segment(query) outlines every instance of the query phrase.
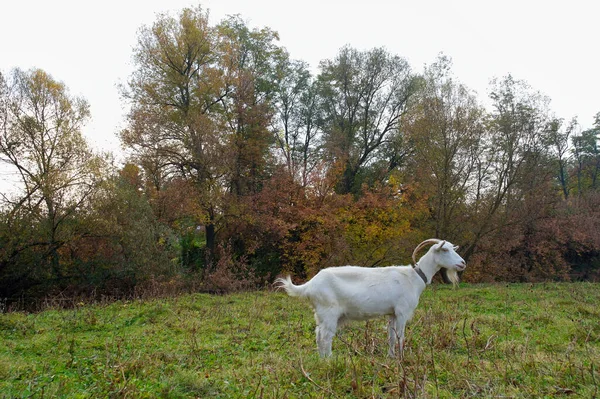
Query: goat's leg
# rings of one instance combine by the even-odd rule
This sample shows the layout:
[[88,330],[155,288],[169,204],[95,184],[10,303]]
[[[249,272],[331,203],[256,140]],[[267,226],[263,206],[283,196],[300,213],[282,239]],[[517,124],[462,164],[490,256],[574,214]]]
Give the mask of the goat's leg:
[[395,328],[396,322],[396,317],[392,315],[389,319],[388,326],[388,341],[389,345],[388,354],[389,357],[394,357],[395,355],[395,348],[397,341],[396,326]]
[[317,348],[321,356],[324,356],[323,338],[324,338],[323,334],[321,332],[321,326],[322,320],[316,310],[315,309],[314,317],[315,315],[316,326],[315,331]]
[[328,327],[320,326],[320,345],[319,350],[321,357],[326,357],[331,356],[332,352],[332,341],[335,334],[335,329]]
[[332,351],[332,341],[336,331],[333,331],[329,328],[327,328],[322,325],[316,327],[316,331],[317,343],[319,353],[321,357],[327,357],[331,355]]
[[322,325],[317,325],[316,330],[315,328],[316,334],[316,341],[318,350],[321,357],[326,357],[331,355],[332,340],[335,333],[330,331]]
[[403,354],[404,344],[406,319],[400,315],[396,316],[396,327],[395,325],[396,333],[398,338],[399,346],[399,355],[402,359]]
[[388,328],[388,333],[389,347],[388,356],[393,357],[396,355],[395,350],[396,343],[398,343],[399,349],[398,354],[401,358],[403,354],[404,340],[404,334],[406,322],[405,318],[397,314],[390,317]]
[[316,341],[317,346],[320,352],[321,348],[321,339],[320,328],[318,324],[317,325],[315,329]]
[[316,339],[320,357],[327,357],[331,355],[332,349],[332,341],[336,331],[339,315],[329,312],[315,312],[315,317],[317,322],[316,333]]

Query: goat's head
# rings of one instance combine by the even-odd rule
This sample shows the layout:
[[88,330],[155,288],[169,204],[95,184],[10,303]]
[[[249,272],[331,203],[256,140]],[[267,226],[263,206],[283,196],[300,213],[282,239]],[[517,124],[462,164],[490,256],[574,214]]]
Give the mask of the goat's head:
[[431,254],[431,258],[433,261],[435,268],[435,272],[441,270],[443,279],[447,283],[457,284],[459,279],[457,274],[466,268],[466,263],[460,255],[455,251],[459,248],[449,242],[437,239],[428,239],[419,244],[415,249],[412,256],[414,262],[416,265],[416,255],[421,248],[428,244],[433,244],[427,254]]

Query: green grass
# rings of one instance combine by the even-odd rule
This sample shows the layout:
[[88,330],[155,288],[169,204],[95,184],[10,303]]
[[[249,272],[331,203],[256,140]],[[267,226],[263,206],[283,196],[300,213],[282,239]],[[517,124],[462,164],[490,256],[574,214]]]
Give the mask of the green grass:
[[426,398],[475,397],[598,397],[600,393],[600,285],[575,283],[570,284],[511,285],[464,285],[457,289],[436,285],[426,289],[413,320],[408,324],[405,355],[403,361],[387,358],[386,323],[384,319],[351,324],[343,329],[334,340],[333,358],[323,360],[318,357],[314,340],[314,320],[308,302],[273,292],[256,292],[223,296],[191,295],[165,300],[119,302],[106,305],[82,306],[69,310],[50,310],[35,314],[14,313],[0,314],[0,398],[158,398],[229,397],[238,398],[421,397]]

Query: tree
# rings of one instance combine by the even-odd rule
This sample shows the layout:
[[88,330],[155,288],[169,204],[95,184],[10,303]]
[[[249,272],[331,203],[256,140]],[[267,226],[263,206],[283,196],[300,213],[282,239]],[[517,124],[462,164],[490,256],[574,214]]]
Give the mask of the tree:
[[283,64],[275,105],[276,109],[276,125],[278,129],[276,136],[276,144],[284,159],[287,170],[291,177],[299,180],[305,188],[309,182],[309,176],[315,169],[320,159],[319,154],[319,131],[318,127],[319,107],[319,99],[317,95],[315,81],[311,76],[306,63],[299,61],[293,61]]
[[[98,185],[101,160],[93,155],[81,133],[82,128],[89,117],[89,105],[83,98],[70,96],[66,86],[40,69],[25,71],[14,69],[9,80],[0,82],[1,89],[0,112],[0,159],[19,175],[19,189],[14,195],[3,195],[3,205],[8,211],[6,215],[8,224],[28,219],[31,228],[39,232],[33,237],[17,243],[1,262],[5,267],[24,251],[35,249],[40,252],[41,265],[34,265],[50,276],[59,279],[65,274],[60,259],[60,249],[74,239],[67,227],[85,205]],[[21,271],[24,276],[33,271],[33,264]]]
[[[509,215],[525,204],[524,200],[546,187],[553,173],[549,154],[548,121],[548,98],[533,90],[526,82],[518,80],[509,75],[501,79],[493,79],[490,95],[494,108],[488,118],[485,145],[479,154],[483,161],[478,164],[476,202],[472,204],[472,209],[478,212],[470,217],[473,232],[464,253],[465,260],[473,253],[480,239],[484,236],[513,221]],[[533,220],[544,208],[543,204],[539,203],[530,207],[531,213],[521,213],[528,220],[520,220],[524,223]]]
[[227,182],[229,191],[237,197],[257,193],[270,163],[270,149],[274,135],[270,128],[273,111],[272,104],[277,88],[277,74],[287,59],[287,53],[275,43],[278,38],[277,34],[270,29],[249,29],[239,17],[235,16],[227,19],[217,26],[218,40],[218,55],[219,65],[230,93],[221,99],[222,113],[219,123],[221,134],[227,142],[227,155],[225,159],[228,163]]
[[571,158],[569,154],[570,147],[569,144],[569,140],[577,128],[578,124],[577,119],[573,118],[569,123],[566,128],[563,129],[563,119],[554,119],[550,121],[548,127],[549,139],[553,149],[558,171],[557,176],[562,193],[565,200],[569,198],[570,190],[569,173],[569,169]]
[[415,177],[429,197],[436,237],[443,237],[451,240],[456,238],[464,228],[464,223],[457,222],[465,212],[466,204],[473,199],[468,197],[473,191],[474,176],[484,137],[484,110],[478,103],[474,94],[451,76],[451,60],[442,55],[432,64],[426,68],[420,90],[414,96],[412,103],[403,120],[403,128],[413,147],[414,155],[412,159],[414,166],[409,173]]
[[114,295],[131,293],[139,284],[152,279],[159,280],[165,277],[172,277],[179,268],[170,261],[176,256],[175,247],[174,232],[157,218],[150,204],[150,198],[143,189],[144,185],[140,170],[136,165],[126,164],[119,172],[106,177],[93,197],[88,211],[79,217],[80,223],[85,223],[94,228],[94,234],[82,238],[70,247],[73,256],[77,258],[80,272],[79,283],[87,282],[99,291]]
[[600,148],[599,144],[600,138],[600,112],[595,116],[595,126],[582,132],[578,135],[572,136],[573,152],[575,160],[575,170],[577,181],[577,189],[579,196],[588,189],[595,190],[598,188],[598,177],[600,173]]
[[407,61],[380,48],[364,52],[348,47],[343,47],[335,59],[322,61],[318,78],[318,92],[322,100],[323,117],[321,123],[326,151],[331,162],[342,165],[343,173],[338,186],[338,193],[357,193],[360,188],[359,174],[368,166],[376,161],[394,141],[393,136],[398,133],[400,119],[415,88],[415,81]]
[[259,188],[262,175],[267,169],[272,134],[269,130],[271,111],[269,103],[274,93],[275,72],[283,51],[273,43],[278,37],[269,29],[251,30],[237,17],[230,17],[214,28],[208,25],[208,13],[199,8],[186,8],[175,18],[168,15],[160,15],[152,27],[143,27],[133,56],[137,67],[122,94],[131,102],[131,110],[128,116],[129,127],[120,134],[123,144],[132,149],[139,164],[147,167],[146,173],[162,185],[173,179],[182,179],[195,185],[201,212],[195,215],[196,223],[205,227],[208,264],[212,264],[216,246],[216,235],[233,197],[256,192]]
[[229,92],[230,88],[224,82],[222,72],[216,66],[215,52],[216,40],[214,29],[208,25],[208,15],[199,7],[195,9],[184,9],[177,18],[162,14],[152,26],[142,28],[134,52],[135,70],[123,92],[124,96],[131,104],[128,129],[121,132],[121,139],[126,146],[132,149],[138,162],[145,167],[149,175],[162,186],[170,177],[181,177],[193,181],[202,195],[198,200],[202,204],[203,215],[198,215],[198,223],[206,226],[206,244],[210,255],[215,250],[215,225],[218,217],[216,209],[221,193],[219,179],[225,174],[222,161],[224,150],[213,115],[221,112],[220,102]]

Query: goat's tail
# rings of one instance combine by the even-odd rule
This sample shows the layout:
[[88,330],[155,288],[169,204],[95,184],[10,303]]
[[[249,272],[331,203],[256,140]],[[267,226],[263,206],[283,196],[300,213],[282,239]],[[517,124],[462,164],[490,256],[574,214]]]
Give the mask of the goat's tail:
[[300,296],[305,296],[305,291],[306,285],[293,285],[291,278],[288,274],[285,278],[277,278],[274,283],[275,287],[279,289],[283,288],[289,296],[295,297]]

